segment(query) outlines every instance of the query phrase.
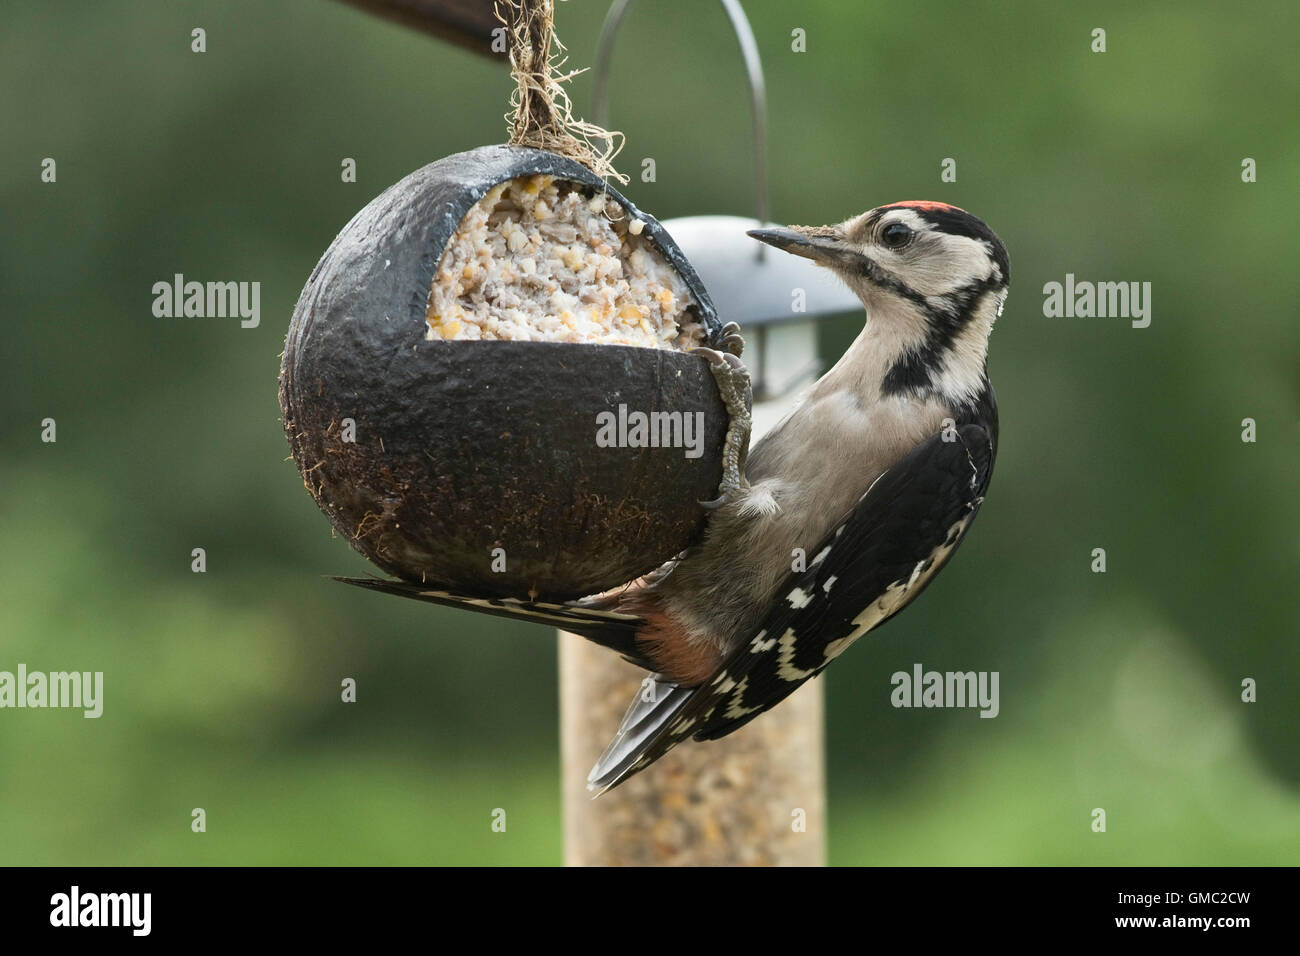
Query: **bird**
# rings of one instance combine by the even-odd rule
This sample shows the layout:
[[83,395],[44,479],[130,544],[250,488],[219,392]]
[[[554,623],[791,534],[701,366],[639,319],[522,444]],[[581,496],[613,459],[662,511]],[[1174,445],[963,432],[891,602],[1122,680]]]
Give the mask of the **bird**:
[[776,705],[823,670],[861,636],[883,624],[913,602],[953,555],[985,499],[996,456],[999,414],[986,363],[990,334],[1007,298],[1010,277],[1007,248],[983,220],[956,206],[936,201],[902,201],[876,207],[835,225],[757,228],[747,232],[751,238],[829,269],[857,295],[866,310],[863,329],[838,362],[811,386],[784,418],[750,448],[750,394],[740,329],[729,322],[715,348],[701,347],[730,416],[719,491],[700,539],[664,566],[616,591],[564,603],[467,596],[412,583],[366,578],[340,578],[348,583],[437,603],[561,627],[611,649],[649,672],[611,742],[590,772],[586,786],[598,795],[620,785],[690,737],[700,742],[724,737]]

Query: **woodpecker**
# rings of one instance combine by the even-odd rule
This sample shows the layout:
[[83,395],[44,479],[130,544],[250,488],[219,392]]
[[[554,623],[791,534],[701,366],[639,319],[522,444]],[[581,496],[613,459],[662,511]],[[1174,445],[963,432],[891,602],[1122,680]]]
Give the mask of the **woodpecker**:
[[780,702],[870,630],[890,619],[916,598],[955,552],[983,501],[993,468],[998,434],[997,410],[986,362],[989,335],[1008,293],[1009,261],[1004,244],[981,219],[942,202],[908,201],[877,207],[833,226],[752,229],[750,237],[830,269],[858,295],[866,310],[865,326],[844,356],[808,390],[791,413],[749,449],[748,376],[739,355],[744,342],[730,323],[719,349],[703,349],[730,415],[720,490],[700,541],[657,571],[615,592],[561,605],[506,599],[479,599],[397,581],[343,579],[364,587],[564,628],[612,649],[652,673],[652,682],[634,699],[617,733],[588,776],[588,788],[602,793],[648,766],[688,737],[700,741],[722,738]]

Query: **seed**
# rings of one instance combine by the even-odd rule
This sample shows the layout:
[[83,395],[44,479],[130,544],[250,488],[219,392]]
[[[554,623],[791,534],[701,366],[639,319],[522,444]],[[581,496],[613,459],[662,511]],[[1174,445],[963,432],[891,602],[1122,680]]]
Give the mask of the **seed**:
[[644,234],[646,220],[628,218],[625,208],[601,194],[584,197],[581,192],[547,175],[529,175],[498,184],[463,216],[459,229],[445,247],[428,300],[428,325],[444,338],[606,342],[655,348],[689,348],[701,342],[704,332],[692,307],[698,305],[685,289],[675,271]]

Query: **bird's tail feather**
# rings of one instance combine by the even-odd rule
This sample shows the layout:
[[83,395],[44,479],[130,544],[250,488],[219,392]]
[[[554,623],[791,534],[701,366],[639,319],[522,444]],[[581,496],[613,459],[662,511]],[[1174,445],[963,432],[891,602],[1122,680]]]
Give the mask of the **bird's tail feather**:
[[405,582],[376,578],[334,577],[337,581],[368,589],[450,607],[546,625],[572,632],[621,654],[631,662],[648,670],[654,670],[636,644],[637,629],[646,622],[639,616],[609,609],[608,602],[577,602],[555,603],[532,602],[509,598],[489,598],[461,595],[442,589]]
[[643,685],[634,698],[614,738],[599,758],[588,776],[587,787],[598,796],[620,783],[652,761],[646,758],[662,739],[669,724],[695,693],[696,688],[680,687],[662,675],[655,674],[650,685]]

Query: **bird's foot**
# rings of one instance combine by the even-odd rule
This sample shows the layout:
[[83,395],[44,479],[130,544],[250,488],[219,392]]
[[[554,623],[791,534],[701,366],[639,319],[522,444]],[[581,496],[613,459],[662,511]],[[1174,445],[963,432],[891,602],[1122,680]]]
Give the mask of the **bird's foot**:
[[[692,350],[710,362],[710,369],[729,417],[729,422],[724,442],[722,479],[719,486],[719,496],[712,501],[700,502],[705,509],[716,510],[738,494],[746,493],[749,486],[744,474],[752,424],[751,410],[752,392],[748,371],[738,354],[729,351],[721,352],[712,348],[703,347]],[[743,349],[743,340],[735,333],[728,333],[727,328],[735,328],[734,323],[729,323],[720,342],[725,347],[728,336],[738,340]]]

